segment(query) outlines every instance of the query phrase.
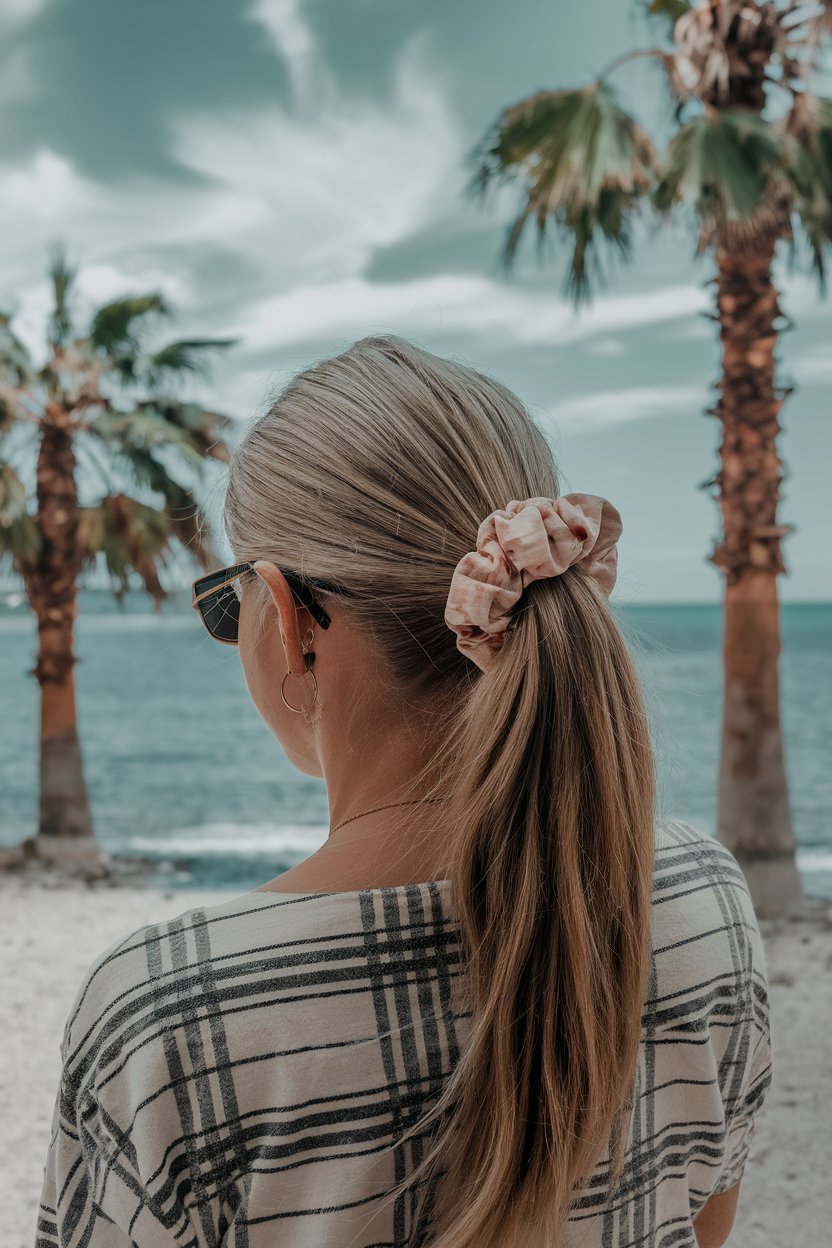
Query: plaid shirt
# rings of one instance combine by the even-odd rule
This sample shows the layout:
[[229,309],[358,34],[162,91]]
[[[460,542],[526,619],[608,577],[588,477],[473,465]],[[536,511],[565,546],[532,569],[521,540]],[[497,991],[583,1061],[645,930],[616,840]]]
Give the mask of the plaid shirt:
[[[385,1201],[385,1194],[424,1155],[424,1136],[398,1145],[398,1135],[435,1101],[465,1042],[471,1015],[463,1008],[461,947],[447,880],[353,892],[301,895],[254,891],[124,935],[92,963],[75,997],[61,1043],[63,1069],[55,1105],[36,1232],[36,1248],[325,1248],[401,1248],[412,1227],[414,1195]],[[760,1106],[772,1078],[766,971],[760,935],[743,874],[727,848],[678,820],[657,829],[650,975],[636,1076],[636,1099],[624,1173],[610,1192],[608,1152],[572,1206],[566,1248],[696,1248],[691,1220],[712,1194],[733,1186],[743,1175]]]

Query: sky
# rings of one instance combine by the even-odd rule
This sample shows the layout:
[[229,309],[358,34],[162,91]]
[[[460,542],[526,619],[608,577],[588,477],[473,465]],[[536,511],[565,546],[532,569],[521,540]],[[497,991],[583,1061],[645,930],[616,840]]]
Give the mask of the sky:
[[[0,304],[36,356],[43,352],[49,247],[60,240],[78,269],[78,318],[107,298],[158,288],[178,313],[166,336],[232,336],[240,340],[191,393],[245,423],[264,411],[270,393],[299,369],[369,333],[392,332],[498,377],[523,399],[552,442],[562,487],[609,497],[624,517],[615,597],[621,602],[720,602],[724,582],[707,558],[720,527],[716,501],[699,486],[717,470],[718,423],[706,413],[720,360],[712,321],[712,261],[694,254],[694,233],[682,216],[669,224],[639,223],[632,263],[617,266],[589,307],[577,312],[563,293],[563,255],[556,245],[541,259],[529,233],[511,275],[500,271],[497,258],[520,192],[508,187],[482,204],[466,193],[470,151],[504,108],[539,89],[580,86],[623,50],[655,43],[664,31],[644,17],[639,0],[582,0],[567,7],[548,0],[421,0],[148,0],[127,6],[99,0],[1,0],[0,31]],[[795,527],[784,546],[788,574],[779,581],[783,601],[830,600],[832,591],[828,501],[832,460],[830,309],[805,267],[790,271],[783,256],[776,267],[782,306],[796,325],[779,341],[780,381],[797,386],[781,413],[781,452],[786,465],[779,519]],[[669,107],[659,68],[644,60],[617,72],[612,83],[659,144],[668,136]]]

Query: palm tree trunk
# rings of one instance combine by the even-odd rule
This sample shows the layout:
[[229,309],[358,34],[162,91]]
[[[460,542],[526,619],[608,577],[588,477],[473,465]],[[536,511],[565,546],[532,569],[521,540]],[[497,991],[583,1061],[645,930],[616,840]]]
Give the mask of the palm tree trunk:
[[55,404],[48,411],[42,427],[37,467],[37,523],[41,539],[41,550],[36,564],[27,571],[26,581],[29,600],[37,618],[39,647],[36,665],[32,672],[39,682],[41,695],[40,736],[40,813],[36,849],[43,856],[57,860],[100,859],[101,855],[93,840],[93,830],[76,722],[74,627],[79,566],[77,546],[78,509],[74,452],[66,413]]
[[[44,681],[41,685],[40,749],[40,810],[38,835],[49,837],[93,837],[93,830],[83,770],[82,759],[76,723],[75,685],[71,670],[62,682]],[[38,663],[44,659],[45,629],[42,633]]]
[[742,250],[722,238],[717,244],[717,301],[723,357],[719,399],[712,410],[722,424],[721,469],[710,484],[718,485],[724,532],[710,559],[725,572],[724,619],[724,691],[717,836],[736,855],[746,875],[758,913],[782,912],[799,905],[802,894],[796,863],[780,721],[779,660],[781,645],[776,575],[784,571],[780,541],[790,528],[777,523],[778,490],[783,475],[776,444],[779,413],[788,391],[775,386],[776,319],[781,315],[771,274],[776,239],[770,237]]

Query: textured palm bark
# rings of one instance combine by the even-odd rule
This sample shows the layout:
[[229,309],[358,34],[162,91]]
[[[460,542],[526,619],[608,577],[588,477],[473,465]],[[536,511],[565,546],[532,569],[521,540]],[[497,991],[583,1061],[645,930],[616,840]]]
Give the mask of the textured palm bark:
[[73,647],[76,610],[76,581],[80,569],[77,548],[78,503],[75,479],[75,461],[68,415],[59,405],[50,405],[42,425],[37,468],[37,522],[42,544],[37,561],[24,570],[28,594],[38,622],[38,656],[32,673],[39,682],[41,694],[40,737],[40,798],[39,837],[92,838],[93,831],[77,729]]
[[710,558],[725,573],[724,620],[724,690],[718,820],[718,836],[747,867],[755,860],[766,860],[775,873],[755,898],[765,910],[774,908],[774,893],[779,892],[784,903],[799,893],[780,720],[779,659],[781,648],[777,577],[784,569],[780,540],[790,529],[777,521],[779,489],[783,473],[776,446],[780,410],[788,391],[776,387],[774,350],[777,339],[776,321],[781,314],[771,272],[775,239],[762,239],[753,250],[732,251],[721,239],[717,246],[717,301],[723,357],[718,402],[712,410],[721,423],[720,469],[710,484],[717,484],[723,523],[723,536]]

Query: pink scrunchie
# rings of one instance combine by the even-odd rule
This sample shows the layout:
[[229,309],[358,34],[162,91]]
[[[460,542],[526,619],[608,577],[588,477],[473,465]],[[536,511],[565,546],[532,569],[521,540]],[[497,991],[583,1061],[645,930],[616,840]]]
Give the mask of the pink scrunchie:
[[495,510],[479,525],[475,550],[463,555],[453,573],[445,613],[445,622],[457,635],[457,648],[485,671],[503,644],[511,608],[531,581],[560,574],[577,561],[585,561],[587,569],[607,596],[612,591],[617,575],[617,541],[623,529],[619,511],[607,500],[598,496],[576,493],[554,499],[539,497],[510,501],[504,509]]

